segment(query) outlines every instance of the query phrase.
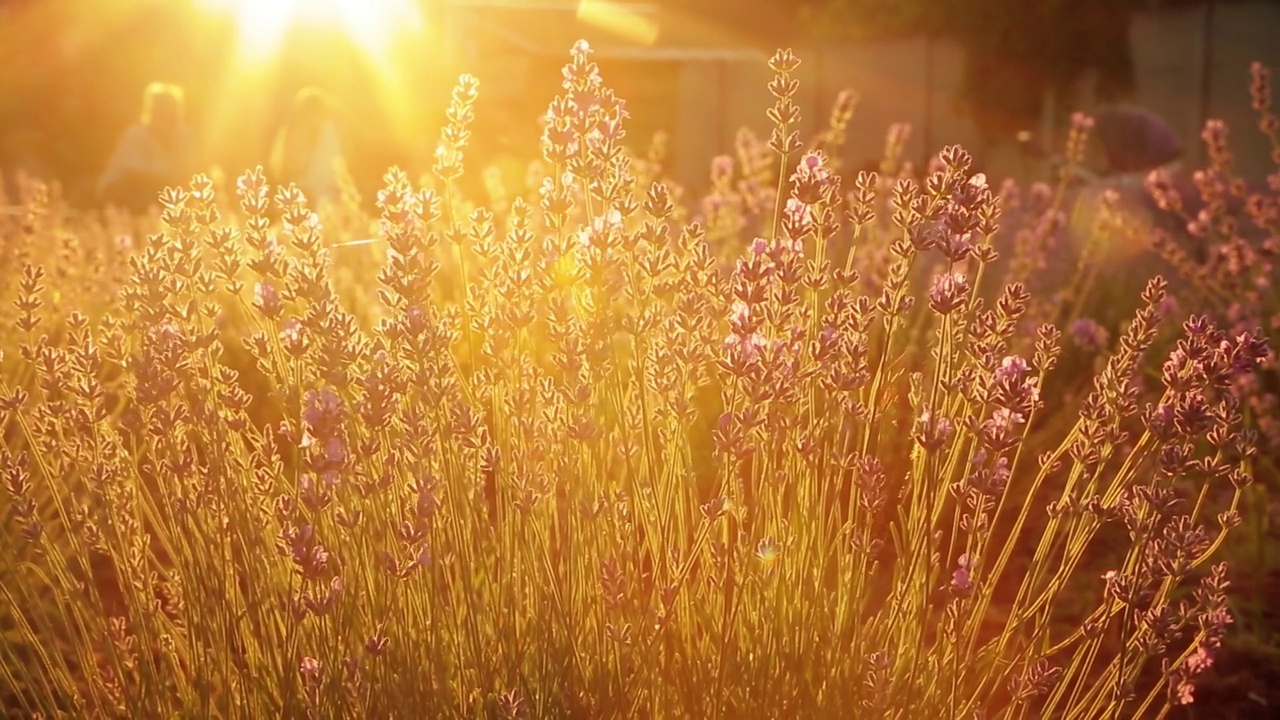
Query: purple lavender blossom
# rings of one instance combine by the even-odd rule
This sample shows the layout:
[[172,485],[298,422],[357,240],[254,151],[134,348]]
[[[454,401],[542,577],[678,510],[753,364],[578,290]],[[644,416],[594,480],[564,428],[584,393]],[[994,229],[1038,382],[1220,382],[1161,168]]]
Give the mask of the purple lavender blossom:
[[930,307],[936,312],[943,315],[949,314],[962,307],[966,304],[970,290],[970,285],[966,276],[958,271],[954,271],[937,275],[934,280],[929,293],[930,301]]
[[1073,341],[1081,350],[1090,353],[1097,353],[1106,349],[1109,345],[1110,335],[1106,328],[1092,318],[1078,318],[1071,325],[1069,331]]

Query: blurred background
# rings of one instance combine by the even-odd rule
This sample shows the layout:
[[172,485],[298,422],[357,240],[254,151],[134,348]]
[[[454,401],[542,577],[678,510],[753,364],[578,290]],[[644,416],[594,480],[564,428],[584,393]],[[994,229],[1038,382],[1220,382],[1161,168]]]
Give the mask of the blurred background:
[[415,173],[429,167],[448,97],[459,72],[472,72],[481,82],[470,167],[504,156],[528,159],[537,154],[537,119],[556,90],[569,47],[580,37],[590,40],[607,82],[629,103],[631,142],[642,147],[659,129],[669,134],[669,172],[692,190],[703,186],[711,157],[729,151],[740,126],[766,132],[768,56],[776,47],[792,46],[804,62],[799,70],[803,133],[817,133],[838,93],[848,87],[860,96],[843,159],[858,167],[879,157],[891,123],[913,125],[907,153],[918,160],[945,143],[965,144],[985,171],[999,177],[1040,173],[1043,155],[1060,147],[1071,112],[1122,101],[1151,109],[1175,128],[1197,162],[1199,128],[1209,116],[1228,121],[1242,174],[1259,175],[1270,164],[1268,145],[1256,132],[1248,95],[1249,64],[1256,59],[1280,67],[1280,3],[1272,0],[247,0],[0,0],[0,171],[11,177],[18,169],[59,182],[73,205],[94,204],[96,183],[123,133],[139,116],[144,88],[156,81],[182,87],[196,162],[202,168],[221,167],[230,177],[267,160],[299,88],[317,87],[329,96],[349,170],[367,199],[393,163]]

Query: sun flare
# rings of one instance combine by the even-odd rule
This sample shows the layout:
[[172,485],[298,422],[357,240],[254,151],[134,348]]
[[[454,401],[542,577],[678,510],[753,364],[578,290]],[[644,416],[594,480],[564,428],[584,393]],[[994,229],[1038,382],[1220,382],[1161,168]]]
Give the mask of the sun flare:
[[351,86],[353,76],[373,95],[370,99],[391,123],[389,130],[396,137],[409,137],[416,129],[417,106],[410,90],[420,47],[431,47],[436,23],[428,23],[418,0],[200,0],[208,17],[234,26],[234,42],[216,92],[213,112],[208,118],[211,147],[235,145],[244,116],[260,103],[254,99],[272,93],[282,78],[308,77],[303,83],[319,83],[333,90]]
[[340,27],[365,50],[371,51],[390,42],[397,33],[418,28],[421,23],[420,13],[411,0],[204,0],[216,9],[232,13],[236,19],[242,50],[251,55],[264,55],[275,51],[285,36],[292,28],[302,25]]

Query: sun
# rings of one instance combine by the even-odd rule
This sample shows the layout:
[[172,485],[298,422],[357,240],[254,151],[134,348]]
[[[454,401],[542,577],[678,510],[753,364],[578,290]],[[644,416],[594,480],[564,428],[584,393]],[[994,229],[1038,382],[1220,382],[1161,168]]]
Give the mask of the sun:
[[371,52],[390,42],[397,33],[418,28],[421,22],[419,10],[411,0],[203,0],[213,9],[231,13],[236,21],[241,50],[246,55],[261,58],[276,52],[284,37],[294,27],[302,25],[340,27],[365,50]]
[[420,47],[430,47],[436,24],[426,22],[421,0],[197,0],[206,18],[217,21],[217,27],[234,26],[234,37],[214,97],[208,122],[209,143],[215,147],[238,142],[232,131],[243,118],[238,109],[257,105],[246,100],[274,92],[285,68],[305,67],[307,76],[341,84],[351,71],[360,74],[379,108],[392,123],[392,130],[399,138],[415,132],[416,102],[409,76]]

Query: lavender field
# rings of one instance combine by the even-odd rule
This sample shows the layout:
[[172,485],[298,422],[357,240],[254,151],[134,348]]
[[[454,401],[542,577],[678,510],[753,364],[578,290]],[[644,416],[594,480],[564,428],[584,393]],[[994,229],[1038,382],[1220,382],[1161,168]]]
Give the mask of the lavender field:
[[1280,246],[1280,130],[1267,67],[1257,62],[1239,84],[1260,122],[1274,149],[1275,173],[1259,181],[1238,176],[1225,123],[1206,124],[1207,167],[1144,171],[1134,191],[1079,180],[1098,123],[1078,112],[1050,182],[988,177],[965,148],[943,142],[923,166],[902,152],[911,127],[894,126],[876,171],[841,160],[856,94],[841,93],[817,135],[801,134],[796,53],[782,49],[771,57],[767,136],[744,129],[709,168],[706,193],[673,180],[665,138],[628,135],[631,112],[582,40],[572,47],[519,179],[471,160],[484,85],[471,75],[457,77],[429,173],[388,168],[375,198],[364,198],[340,161],[326,187],[277,178],[279,164],[227,176],[198,172],[166,186],[143,208],[76,209],[57,184],[20,173],[0,191],[0,716],[19,718],[1052,718],[1271,717],[1280,673],[1275,493],[1280,491],[1280,383],[1269,339],[1280,327],[1274,265]]

